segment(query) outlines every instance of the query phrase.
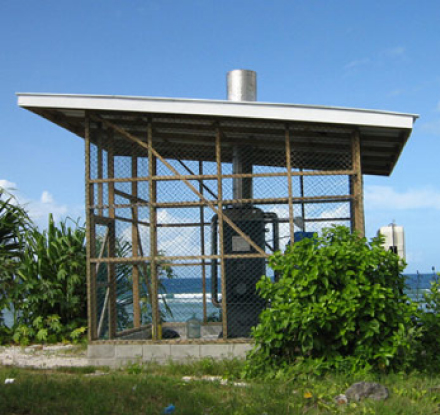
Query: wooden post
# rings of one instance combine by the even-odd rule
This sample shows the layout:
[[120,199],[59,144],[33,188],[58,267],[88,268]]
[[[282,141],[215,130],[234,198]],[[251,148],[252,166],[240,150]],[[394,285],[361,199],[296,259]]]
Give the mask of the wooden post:
[[90,137],[91,131],[89,114],[86,111],[85,120],[85,201],[86,223],[86,267],[87,289],[87,297],[88,301],[87,305],[88,319],[88,325],[89,329],[88,334],[88,340],[92,341],[97,339],[97,320],[96,283],[96,273],[94,267],[92,267],[90,259],[95,256],[95,241],[94,234],[93,211],[90,207],[94,204],[93,191],[93,185],[89,183],[91,179],[90,164]]
[[[103,160],[102,137],[102,131],[99,130],[99,134],[97,138],[98,145],[97,148],[97,178],[102,180],[103,176]],[[98,188],[98,204],[102,206],[104,204],[103,197],[103,183],[99,183],[97,184]],[[98,213],[99,215],[103,215],[103,211],[102,207],[98,209]]]
[[[117,323],[117,314],[116,274],[115,263],[109,263],[108,266],[109,301],[108,305],[109,325],[109,339],[115,339]],[[114,140],[112,131],[108,130],[108,178],[114,178]],[[115,247],[116,239],[114,221],[109,226],[109,231],[108,254],[109,258],[113,258],[116,256]],[[115,207],[114,209],[115,199],[114,189],[115,185],[113,181],[108,184],[109,216],[113,221],[115,217]]]
[[[302,231],[306,232],[306,227],[305,208],[305,204],[303,201],[301,204],[301,211],[303,227],[302,226]],[[300,177],[299,175],[300,185],[300,196],[303,200],[305,196],[304,187],[304,177],[302,174]]]
[[222,309],[222,319],[223,339],[227,340],[227,306],[225,272],[224,245],[224,232],[223,209],[222,180],[221,151],[221,134],[220,127],[217,126],[216,141],[216,158],[217,166],[218,196],[218,217],[219,239],[220,267],[221,283],[222,299],[221,303]]
[[[99,316],[99,320],[97,328],[97,338],[99,339],[100,336],[102,331],[105,315],[108,304],[109,298],[109,288],[107,287],[103,305],[101,312]],[[109,228],[107,227],[100,249],[99,256],[98,254],[98,259],[104,258],[103,257],[105,250],[106,245],[108,245],[109,232]],[[98,275],[99,269],[102,264],[103,263],[96,263],[94,268],[95,268],[96,275]]]
[[286,161],[288,184],[288,197],[289,219],[289,226],[290,244],[294,244],[294,215],[292,187],[291,157],[290,136],[290,131],[289,126],[290,125],[286,124],[285,129],[285,139],[286,157]]
[[157,261],[157,235],[156,231],[157,219],[157,211],[155,206],[157,193],[156,182],[152,179],[156,174],[156,158],[153,152],[153,137],[152,122],[150,119],[148,126],[148,142],[149,172],[149,201],[150,225],[149,229],[150,237],[150,267],[152,287],[152,296],[151,300],[152,314],[153,340],[161,340],[161,330],[160,313],[158,300]]
[[350,175],[349,176],[349,194],[351,195],[350,206],[350,226],[351,232],[354,232],[356,228],[355,219],[355,204],[354,193],[355,195],[354,188],[354,180],[355,176],[354,173]]
[[[203,321],[207,323],[207,315],[206,292],[206,263],[204,259],[202,259],[202,279],[203,301]],[[200,236],[201,254],[202,258],[205,254],[205,233],[204,222],[205,224],[204,215],[204,206],[201,205],[199,208],[200,216]],[[203,178],[199,182],[199,191],[203,196],[203,191],[204,187]],[[203,176],[203,162],[199,160],[199,175]],[[199,200],[202,201],[202,199]]]
[[352,212],[354,215],[354,229],[359,232],[360,236],[365,236],[364,208],[363,203],[363,182],[361,160],[360,135],[359,131],[355,130],[352,137],[352,161],[354,173],[351,179],[352,185],[353,208]]
[[[135,201],[138,196],[138,182],[134,180],[131,184],[131,191],[133,198],[130,202],[133,204],[132,213],[133,218],[132,229],[132,256],[138,256],[139,252],[138,241],[139,239],[137,222],[138,220],[138,208]],[[141,323],[140,301],[139,292],[139,269],[138,264],[134,264],[132,268],[133,299],[133,311],[134,315],[133,318],[134,328],[140,327]],[[132,155],[132,169],[131,173],[132,177],[138,177],[138,158],[136,154],[136,149],[133,144]]]

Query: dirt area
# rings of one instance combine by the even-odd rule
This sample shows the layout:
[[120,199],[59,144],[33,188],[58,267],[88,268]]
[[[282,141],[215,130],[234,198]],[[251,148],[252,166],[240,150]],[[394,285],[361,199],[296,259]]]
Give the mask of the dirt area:
[[89,365],[86,355],[87,350],[84,346],[70,345],[34,345],[26,347],[16,346],[0,346],[0,365],[46,369],[66,366],[73,367],[83,367]]

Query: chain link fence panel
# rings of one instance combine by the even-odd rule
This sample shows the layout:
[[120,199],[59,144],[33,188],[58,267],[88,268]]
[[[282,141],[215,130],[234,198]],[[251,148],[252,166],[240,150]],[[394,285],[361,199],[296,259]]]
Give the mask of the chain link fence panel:
[[257,293],[256,284],[264,274],[276,281],[279,277],[268,265],[269,255],[335,224],[353,227],[354,193],[353,131],[335,126],[296,124],[260,120],[216,119],[180,116],[127,114],[123,116],[110,113],[91,119],[88,192],[90,196],[88,212],[93,229],[91,233],[92,318],[95,329],[92,339],[157,340],[184,340],[197,338],[203,340],[248,338],[266,304]]

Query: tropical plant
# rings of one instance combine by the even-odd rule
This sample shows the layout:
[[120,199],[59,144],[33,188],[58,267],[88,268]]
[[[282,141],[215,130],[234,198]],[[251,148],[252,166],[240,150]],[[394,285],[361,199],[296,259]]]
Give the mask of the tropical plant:
[[[26,344],[32,341],[48,341],[71,340],[76,341],[82,338],[86,330],[87,316],[85,227],[67,219],[56,225],[52,215],[49,215],[48,228],[41,231],[31,223],[24,208],[20,206],[11,195],[4,199],[5,192],[0,189],[0,338],[10,335],[15,342]],[[115,264],[117,314],[118,330],[132,327],[132,317],[129,311],[133,304],[133,294],[132,265],[126,264]],[[141,298],[143,323],[151,322],[151,273],[149,264],[142,264],[139,268],[139,290]],[[164,306],[161,310],[162,321],[171,313],[164,295],[166,291],[163,281],[174,276],[172,268],[158,260],[158,289]],[[6,307],[13,310],[13,325],[11,333],[7,333],[1,322],[1,311]],[[123,239],[115,238],[116,257],[126,257],[131,251],[131,244]],[[107,265],[99,267],[97,274],[98,285],[105,287],[108,279]],[[104,304],[99,304],[103,320],[107,319]],[[97,238],[97,251],[99,252],[104,241]]]
[[0,338],[6,330],[3,324],[2,315],[2,310],[11,308],[10,296],[15,287],[15,274],[22,258],[22,254],[25,244],[24,235],[29,226],[30,221],[24,208],[19,205],[14,197],[0,187]]
[[260,295],[267,301],[268,307],[260,315],[260,323],[253,331],[255,347],[248,356],[247,375],[251,376],[264,373],[282,371],[299,358],[320,359],[328,363],[339,362],[345,358],[352,358],[383,370],[388,367],[399,367],[411,345],[411,337],[414,333],[411,317],[415,314],[416,308],[403,292],[405,286],[402,274],[405,265],[397,255],[383,249],[381,237],[373,238],[370,243],[344,227],[333,227],[323,231],[322,237],[316,236],[312,239],[305,239],[288,247],[285,253],[277,252],[270,259],[270,266],[282,275],[278,282],[273,283],[269,277],[263,277],[257,285]]
[[75,222],[73,227],[68,224],[69,219],[62,221],[57,228],[51,215],[49,215],[49,221],[47,230],[41,231],[34,227],[26,231],[26,245],[21,259],[21,263],[16,272],[16,289],[11,299],[17,312],[14,316],[14,340],[24,342],[34,339],[54,341],[68,338],[72,332],[86,326],[87,309],[86,304],[86,270],[85,231],[84,227]]

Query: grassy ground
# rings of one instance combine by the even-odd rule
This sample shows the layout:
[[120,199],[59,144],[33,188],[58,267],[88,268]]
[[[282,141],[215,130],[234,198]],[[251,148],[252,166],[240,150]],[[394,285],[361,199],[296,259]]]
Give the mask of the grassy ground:
[[[374,379],[360,379],[353,376],[331,376],[319,379],[292,379],[288,381],[249,382],[247,387],[220,384],[220,382],[194,381],[187,383],[182,380],[182,376],[226,375],[233,379],[240,372],[241,363],[237,361],[214,362],[209,359],[187,365],[169,364],[164,366],[152,365],[144,367],[135,364],[122,371],[105,370],[106,374],[102,376],[88,376],[95,368],[74,368],[52,371],[34,370],[0,367],[0,414],[155,414],[160,414],[168,404],[175,404],[175,415],[253,414],[257,415],[304,414],[326,414],[330,413],[391,415],[406,414],[440,414],[440,393],[429,389],[440,385],[440,378],[417,375],[406,376],[390,375]],[[389,399],[383,402],[365,401],[361,403],[338,406],[332,402],[333,397],[344,392],[353,382],[363,380],[377,380],[389,388],[391,395]],[[14,384],[4,384],[5,378],[15,378]]]

